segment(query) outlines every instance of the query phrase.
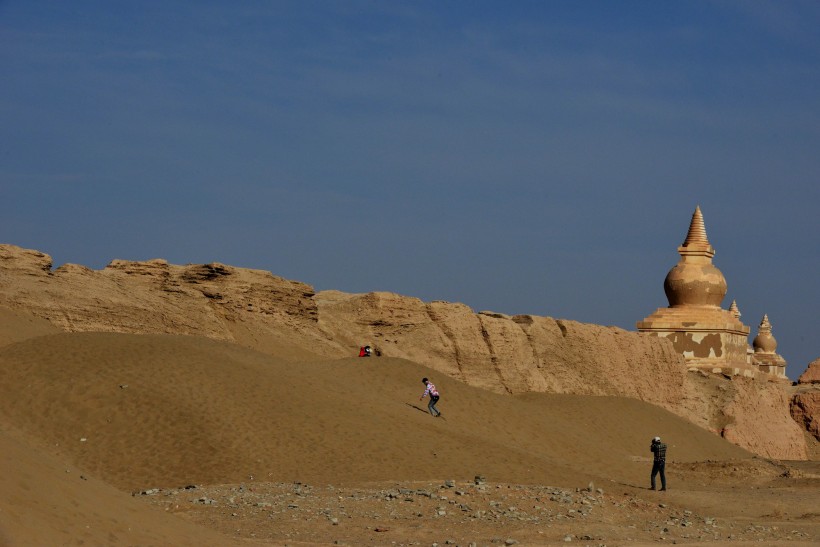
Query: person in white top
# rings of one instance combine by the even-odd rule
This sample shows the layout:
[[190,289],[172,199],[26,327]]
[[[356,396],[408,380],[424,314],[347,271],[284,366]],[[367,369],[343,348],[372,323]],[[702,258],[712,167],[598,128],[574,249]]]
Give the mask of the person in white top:
[[419,400],[422,400],[425,396],[430,395],[430,400],[428,404],[428,409],[433,417],[440,417],[441,413],[435,406],[438,401],[440,397],[439,393],[436,388],[436,386],[425,377],[421,380],[426,386],[426,388]]

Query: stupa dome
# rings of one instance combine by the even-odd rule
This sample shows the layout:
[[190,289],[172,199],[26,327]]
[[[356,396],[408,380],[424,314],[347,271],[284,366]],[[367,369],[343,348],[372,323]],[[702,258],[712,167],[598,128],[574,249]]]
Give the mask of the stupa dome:
[[727,284],[722,272],[711,263],[715,252],[708,240],[701,211],[698,205],[693,215],[685,242],[677,249],[681,257],[680,262],[669,271],[664,282],[664,288],[670,307],[692,306],[703,307],[719,307],[727,292]]

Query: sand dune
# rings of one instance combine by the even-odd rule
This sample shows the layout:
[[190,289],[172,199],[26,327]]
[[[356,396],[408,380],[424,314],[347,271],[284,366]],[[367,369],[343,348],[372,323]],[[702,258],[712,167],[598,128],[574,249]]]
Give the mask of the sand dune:
[[0,348],[13,343],[35,337],[63,332],[59,329],[46,320],[24,312],[16,311],[0,306]]
[[[690,460],[749,456],[746,452],[659,408],[632,399],[549,395],[503,396],[468,386],[408,361],[387,358],[347,359],[294,365],[239,346],[195,337],[101,333],[61,333],[18,342],[0,350],[0,409],[8,418],[75,461],[78,466],[123,489],[247,480],[251,476],[279,481],[306,480],[319,483],[448,477],[469,478],[478,473],[509,482],[577,483],[592,478],[611,478],[623,481],[641,481],[647,466],[634,462],[647,456],[647,439],[656,434],[667,436],[676,459]],[[440,404],[445,419],[432,419],[417,398],[423,390],[422,375],[434,378],[444,396]]]
[[[280,483],[295,481],[338,486],[408,481],[469,480],[479,473],[494,482],[578,487],[589,483],[645,487],[648,473],[648,440],[658,433],[668,442],[671,462],[689,462],[751,458],[745,451],[659,407],[627,398],[532,394],[512,397],[471,387],[418,364],[394,358],[295,361],[200,337],[103,333],[56,333],[49,325],[6,310],[0,320],[0,439],[3,461],[0,540],[6,544],[229,544],[229,539],[141,503],[128,492],[155,488],[259,482]],[[442,419],[432,418],[418,398],[423,390],[422,376],[433,378],[442,393]],[[685,474],[675,479],[677,489],[702,478]]]
[[164,512],[156,510],[75,467],[68,458],[55,456],[3,424],[0,428],[0,481],[0,546],[97,545],[230,545],[228,539],[208,529],[191,524]]

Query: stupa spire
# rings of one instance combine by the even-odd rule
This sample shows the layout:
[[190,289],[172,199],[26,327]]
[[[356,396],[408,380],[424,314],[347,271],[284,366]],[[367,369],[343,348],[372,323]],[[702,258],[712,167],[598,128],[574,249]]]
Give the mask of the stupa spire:
[[684,242],[678,249],[679,254],[686,259],[689,257],[701,257],[696,260],[706,260],[710,262],[715,253],[715,249],[710,244],[707,236],[702,212],[698,204],[693,214],[688,231]]
[[702,213],[698,204],[696,208],[691,220],[689,229],[685,240],[683,244],[684,247],[688,247],[692,245],[701,245],[710,246],[706,231]]

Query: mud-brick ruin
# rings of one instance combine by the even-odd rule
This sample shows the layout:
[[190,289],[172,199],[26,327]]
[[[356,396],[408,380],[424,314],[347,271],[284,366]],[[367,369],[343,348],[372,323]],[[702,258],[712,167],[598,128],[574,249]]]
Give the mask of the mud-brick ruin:
[[698,205],[693,215],[685,241],[678,249],[681,259],[668,273],[664,282],[664,290],[670,307],[660,308],[637,324],[637,329],[641,332],[669,339],[677,352],[683,355],[689,368],[734,375],[755,376],[762,373],[785,379],[785,360],[775,353],[776,343],[771,334],[771,326],[766,316],[759,326],[760,332],[754,341],[754,350],[749,346],[748,339],[751,328],[741,322],[737,304],[733,301],[729,310],[722,309],[721,304],[727,292],[727,284],[722,272],[711,262],[716,252],[708,240],[702,213]]

